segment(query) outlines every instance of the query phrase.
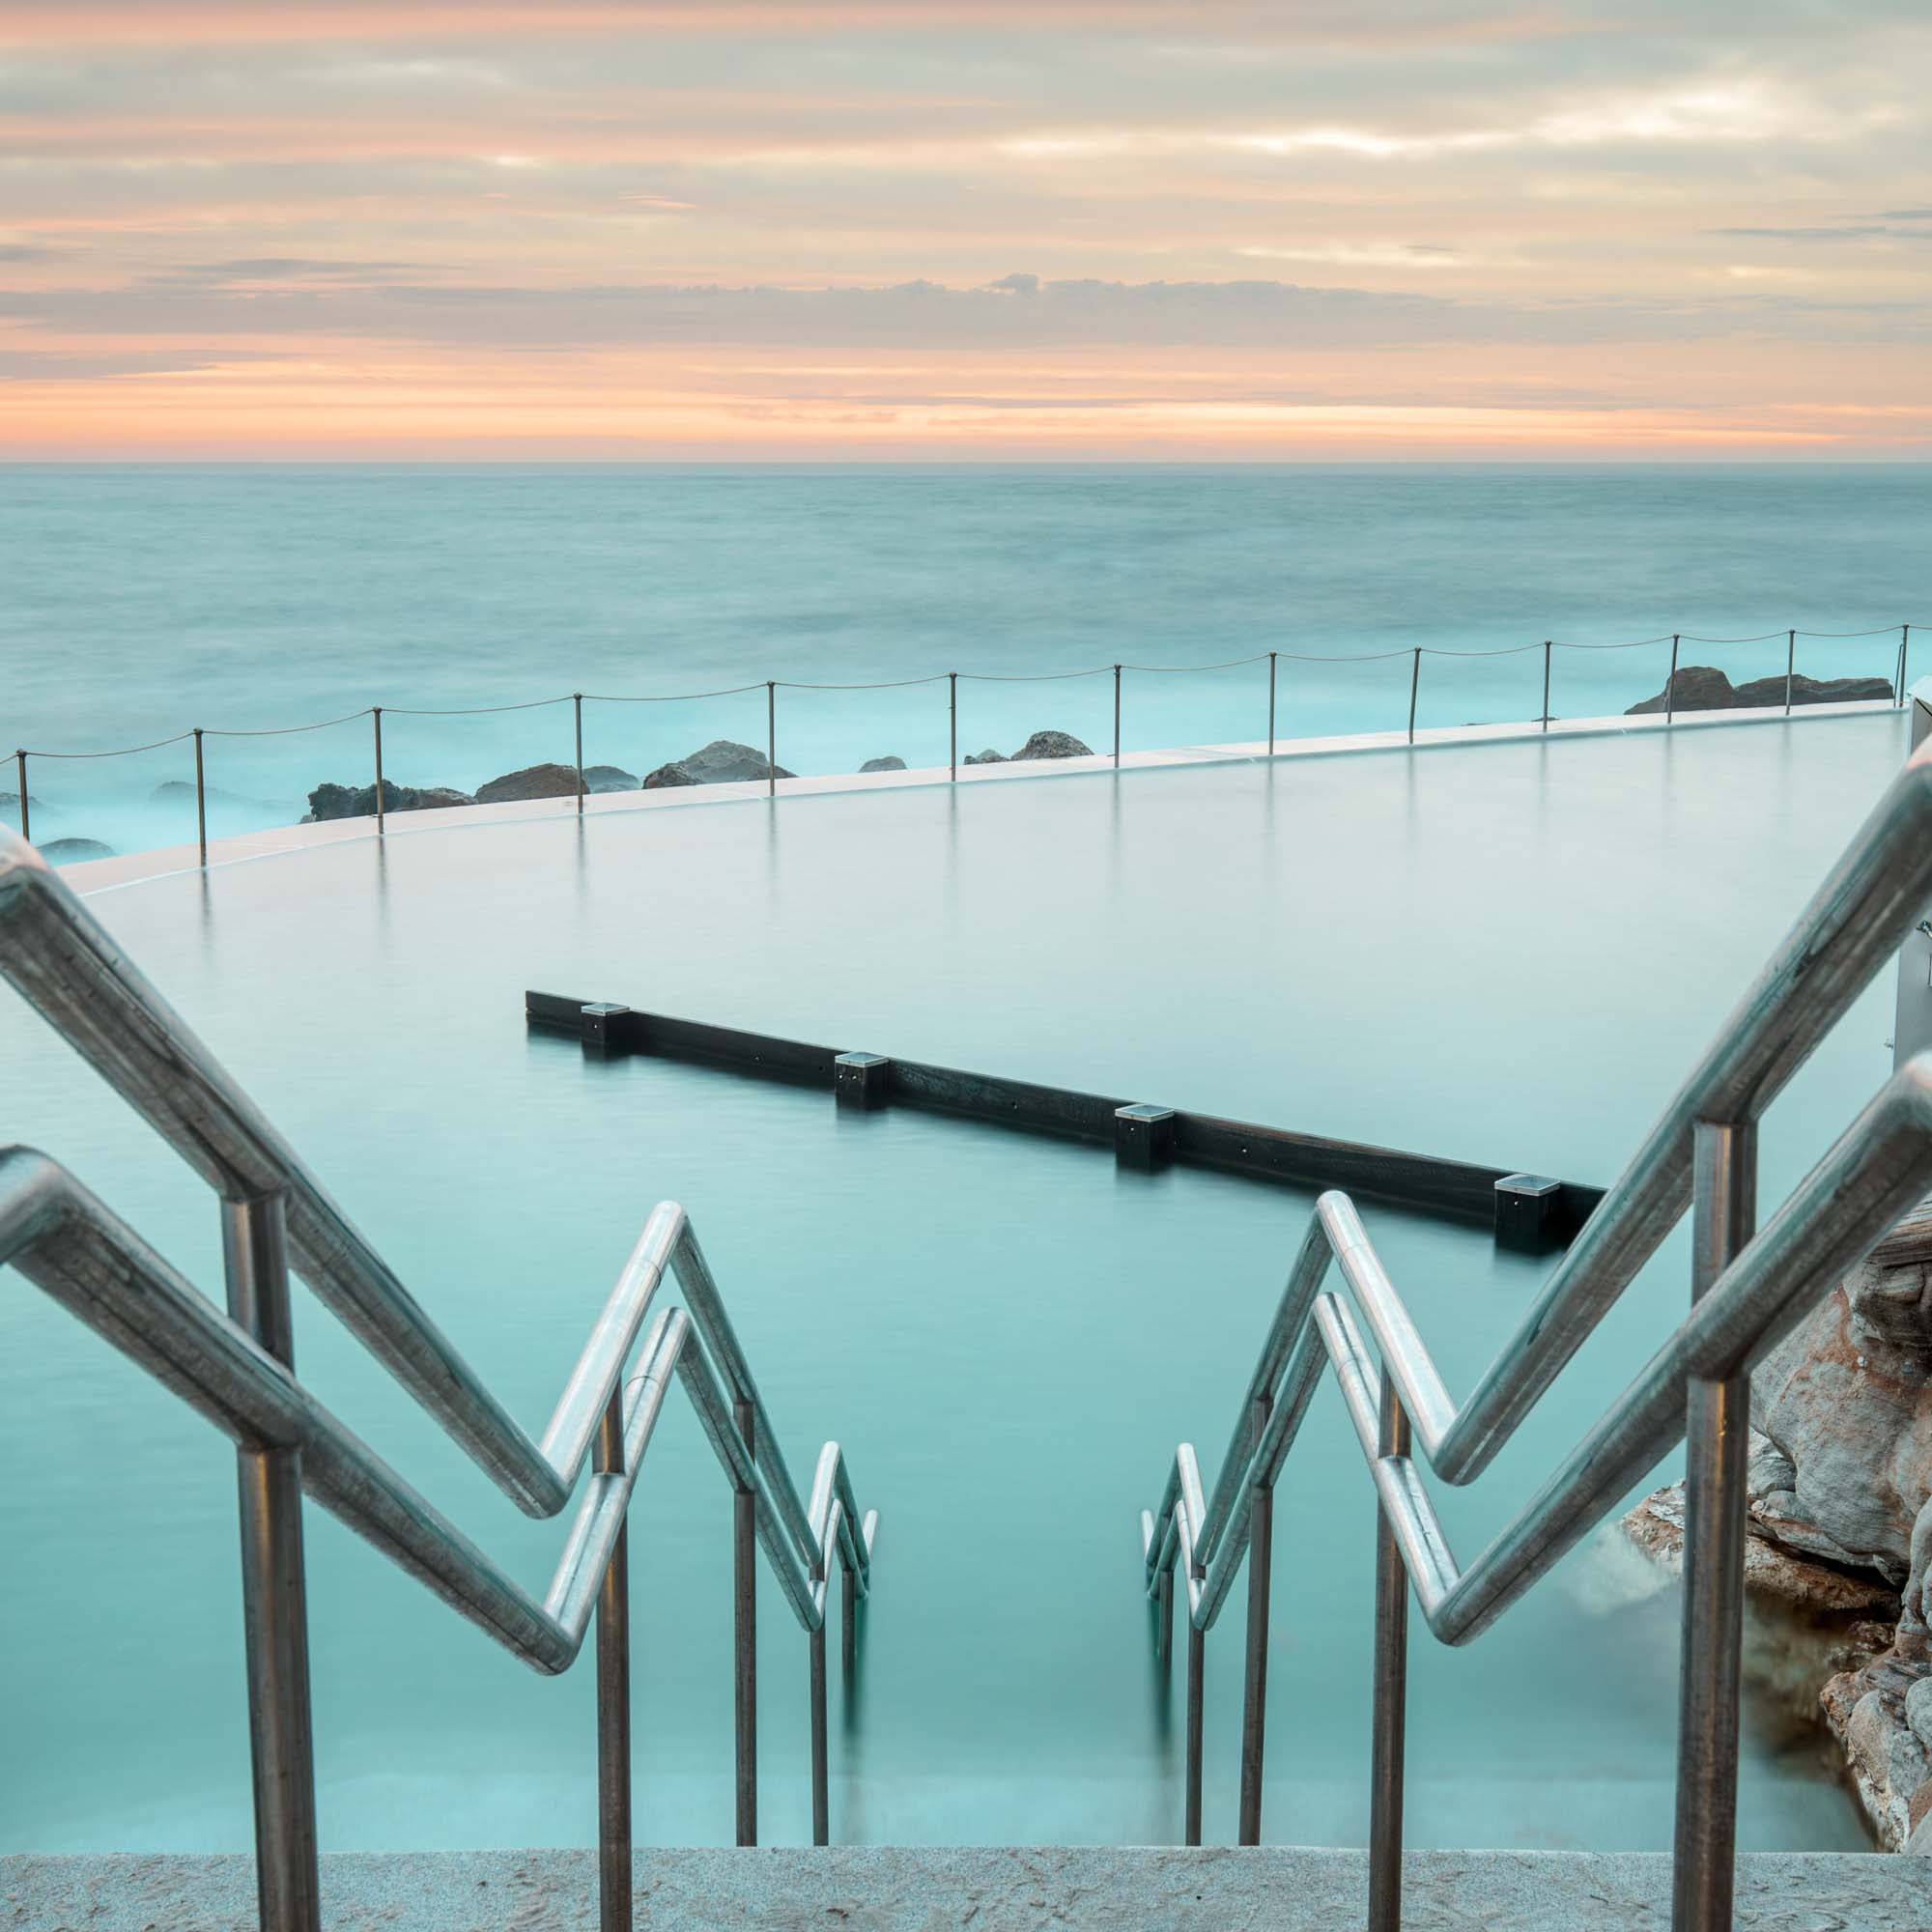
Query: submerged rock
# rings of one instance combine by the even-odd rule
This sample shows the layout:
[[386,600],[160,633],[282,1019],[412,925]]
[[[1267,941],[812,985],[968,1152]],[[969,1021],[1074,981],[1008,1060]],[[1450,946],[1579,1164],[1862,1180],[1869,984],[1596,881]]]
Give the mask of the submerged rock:
[[49,840],[39,847],[42,856],[54,865],[73,864],[116,856],[114,848],[97,839],[79,837],[70,837]]
[[[1628,707],[1626,715],[1658,714],[1666,710],[1683,711],[1782,707],[1786,699],[1786,678],[1780,673],[1733,686],[1724,671],[1709,666],[1681,666],[1669,685],[1670,704],[1664,692]],[[1795,673],[1791,680],[1790,699],[1794,706],[1893,698],[1891,681],[1881,677],[1851,677],[1818,680]]]
[[796,775],[783,767],[774,767],[763,753],[745,744],[721,739],[658,768],[643,779],[644,789],[677,785],[790,779]]
[[554,762],[544,762],[494,778],[478,788],[473,803],[484,805],[504,802],[524,802],[558,797],[576,797],[580,788],[579,776],[575,766]]
[[[376,815],[376,790],[373,784],[357,787],[326,782],[309,793],[309,811],[300,822],[309,823]],[[383,784],[383,807],[384,813],[467,806],[475,802],[470,795],[449,787],[413,787],[399,785],[385,779]]]
[[895,754],[890,754],[865,761],[859,769],[862,774],[891,771],[902,771],[907,769],[904,759]]
[[1004,754],[990,747],[976,755],[969,754],[962,762],[967,765],[980,765],[1000,763],[1009,761]]
[[1063,758],[1094,755],[1090,748],[1071,734],[1056,729],[1041,729],[1034,732],[1025,743],[1012,756],[1012,761]]
[[641,781],[637,776],[612,765],[592,765],[584,769],[585,791],[595,794],[640,788]]

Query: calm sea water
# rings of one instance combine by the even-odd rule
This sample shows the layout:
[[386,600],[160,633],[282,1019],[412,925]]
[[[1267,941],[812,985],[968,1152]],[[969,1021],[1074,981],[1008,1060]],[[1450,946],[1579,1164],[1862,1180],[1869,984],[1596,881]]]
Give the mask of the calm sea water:
[[[77,753],[149,744],[193,727],[262,731],[362,711],[521,704],[580,691],[634,697],[758,686],[705,701],[586,705],[585,758],[639,772],[720,735],[763,744],[767,679],[843,686],[959,670],[1020,678],[1115,664],[1204,666],[1275,650],[1340,661],[1283,663],[1276,698],[1282,734],[1392,728],[1406,722],[1413,646],[1518,655],[1424,659],[1417,711],[1423,725],[1532,717],[1542,710],[1543,639],[1600,644],[1683,633],[1771,640],[1685,651],[1739,679],[1783,671],[1785,629],[1894,635],[1799,643],[1801,670],[1891,675],[1900,622],[1932,619],[1921,581],[1932,468],[873,468],[520,467],[0,467],[0,657],[7,668],[0,746]],[[89,835],[123,847],[192,836],[182,785],[194,769],[185,742],[121,758],[31,765],[38,836]],[[779,691],[778,760],[800,773],[845,770],[880,753],[943,764],[949,726],[945,681],[886,691]],[[372,733],[366,717],[312,733],[206,741],[215,832],[297,818],[318,781],[369,782]],[[473,786],[500,771],[574,753],[568,700],[484,717],[388,717],[384,767],[392,781]],[[1259,738],[1266,731],[1265,664],[1195,675],[1126,672],[1121,728],[1128,748]],[[1011,750],[1037,726],[1059,725],[1104,749],[1113,732],[1111,675],[1043,683],[961,682],[959,751]],[[1619,710],[1662,687],[1670,649],[1557,651],[1549,705],[1558,716]]]

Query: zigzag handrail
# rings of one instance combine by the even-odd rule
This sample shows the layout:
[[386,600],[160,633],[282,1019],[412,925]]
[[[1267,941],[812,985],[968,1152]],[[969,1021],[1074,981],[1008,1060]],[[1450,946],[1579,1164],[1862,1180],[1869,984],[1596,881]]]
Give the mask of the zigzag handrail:
[[[1371,1927],[1400,1924],[1401,1651],[1408,1587],[1437,1639],[1459,1645],[1483,1632],[1573,1548],[1705,1412],[1709,1463],[1693,1458],[1687,1556],[1686,1724],[1680,1737],[1678,1926],[1728,1925],[1735,1775],[1736,1605],[1742,1563],[1743,1445],[1748,1371],[1932,1186],[1932,1053],[1903,1065],[1753,1237],[1756,1120],[1905,939],[1932,898],[1932,741],[1912,755],[1567,1253],[1465,1404],[1454,1403],[1348,1196],[1321,1196],[1251,1376],[1211,1498],[1205,1499],[1193,1445],[1179,1445],[1157,1508],[1140,1514],[1147,1592],[1157,1604],[1156,1647],[1168,1655],[1176,1571],[1183,1577],[1189,1637],[1187,1838],[1200,1842],[1200,1649],[1253,1548],[1240,1841],[1259,1842],[1271,1493],[1325,1362],[1334,1372],[1375,1484],[1378,1516],[1377,1769],[1371,1836]],[[1612,1406],[1478,1558],[1460,1567],[1441,1529],[1419,1470],[1467,1484],[1488,1465],[1695,1198],[1692,1309]],[[1691,1740],[1692,1662],[1729,1646],[1714,1666],[1717,1691],[1694,1713],[1710,1736]],[[1690,1618],[1715,1601],[1733,1628],[1691,1637]],[[1322,1287],[1338,1264],[1350,1300]],[[1923,1614],[1908,1591],[1907,1619]]]

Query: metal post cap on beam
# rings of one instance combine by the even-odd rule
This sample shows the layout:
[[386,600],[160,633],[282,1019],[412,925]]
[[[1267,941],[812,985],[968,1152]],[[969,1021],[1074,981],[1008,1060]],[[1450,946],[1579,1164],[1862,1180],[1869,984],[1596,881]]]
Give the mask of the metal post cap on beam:
[[1114,1111],[1116,1166],[1143,1172],[1154,1172],[1168,1165],[1173,1157],[1176,1110],[1150,1103],[1135,1103]]
[[581,1009],[582,1045],[587,1052],[605,1053],[615,1047],[614,1021],[634,1011],[628,1005],[602,1002],[585,1004]]
[[885,1105],[889,1095],[891,1062],[887,1056],[862,1052],[847,1052],[836,1056],[833,1063],[835,1100],[839,1107],[871,1110]]
[[1493,1236],[1496,1246],[1518,1252],[1541,1253],[1563,1244],[1564,1183],[1559,1179],[1525,1173],[1504,1177],[1495,1183]]

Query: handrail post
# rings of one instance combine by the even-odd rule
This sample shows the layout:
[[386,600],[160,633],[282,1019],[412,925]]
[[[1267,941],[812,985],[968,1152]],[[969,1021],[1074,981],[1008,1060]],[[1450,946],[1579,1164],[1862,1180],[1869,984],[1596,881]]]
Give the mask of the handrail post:
[[1785,715],[1789,716],[1792,710],[1795,663],[1795,627],[1787,632],[1787,670],[1785,682]]
[[382,707],[372,707],[374,741],[376,818],[379,838],[384,835],[384,777],[383,767]]
[[767,680],[768,705],[768,796],[775,798],[777,769],[776,764],[775,717],[775,681]]
[[[1244,1846],[1260,1845],[1271,1577],[1272,1483],[1257,1479],[1250,1489],[1248,1506],[1249,1535],[1246,1648],[1237,1842]],[[1265,1393],[1255,1403],[1252,1442],[1258,1446],[1268,1422],[1273,1403]]]
[[202,727],[193,727],[195,777],[195,792],[198,835],[199,864],[205,870],[208,861],[205,800],[205,781]]
[[1276,717],[1276,687],[1277,652],[1272,649],[1268,654],[1269,668],[1268,675],[1268,723],[1267,739],[1268,754],[1271,758],[1274,754]]
[[[244,1634],[250,1726],[259,1920],[263,1932],[320,1932],[320,1914],[299,1449],[244,1444],[237,1449]],[[293,1367],[285,1196],[279,1192],[221,1202],[222,1236],[229,1314],[269,1354]]]
[[1674,682],[1678,663],[1680,639],[1679,634],[1673,634],[1671,640],[1671,656],[1664,693],[1666,724],[1672,723],[1674,715]]
[[1115,769],[1119,769],[1121,758],[1121,685],[1122,666],[1117,662],[1113,667],[1114,697],[1114,721],[1113,762]]
[[[812,1828],[814,1848],[830,1845],[829,1805],[829,1756],[827,1712],[827,1641],[824,1616],[809,1635],[809,1684]],[[832,1567],[829,1558],[822,1563],[821,1573],[826,1585],[822,1607],[829,1610]]]
[[1187,1578],[1181,1577],[1175,1588],[1187,1628],[1184,1797],[1184,1845],[1198,1848],[1202,1842],[1204,1698],[1205,1694],[1205,1634],[1192,1614],[1193,1591]]
[[1419,684],[1420,647],[1415,647],[1412,653],[1412,671],[1407,728],[1407,742],[1412,746],[1414,741],[1415,724]]
[[[1688,1387],[1686,1513],[1672,1926],[1675,1932],[1730,1932],[1733,1903],[1749,1382],[1747,1372],[1719,1379],[1693,1378]],[[1756,1123],[1697,1122],[1693,1130],[1692,1301],[1701,1298],[1748,1240],[1755,1222]]]
[[27,753],[24,749],[17,749],[15,753],[18,790],[18,803],[21,838],[31,843],[30,821],[27,783]]
[[1895,689],[1896,693],[1895,705],[1903,708],[1905,700],[1908,645],[1910,623],[1901,624],[1901,634]]
[[[755,1615],[757,1549],[756,1535],[756,1492],[746,1487],[734,1491],[734,1576],[733,1579],[736,1841],[740,1847],[757,1844],[756,1628]],[[734,1423],[749,1454],[754,1461],[758,1452],[753,1406],[742,1397],[734,1403]]]
[[956,694],[957,672],[949,671],[949,772],[951,781],[956,781],[957,772],[957,698]]
[[1545,733],[1550,721],[1549,705],[1552,640],[1545,639],[1544,644],[1544,662],[1543,701],[1541,726]]
[[584,780],[582,737],[582,694],[573,693],[577,786],[577,812],[580,817],[583,814]]
[[[1394,1531],[1378,1500],[1377,1520],[1368,1932],[1399,1932],[1401,1921],[1408,1580]],[[1410,1425],[1393,1378],[1384,1363],[1382,1376],[1378,1457],[1407,1457],[1410,1449]]]
[[[627,1522],[619,1526],[600,1586],[597,1609],[596,1670],[598,1774],[600,1932],[632,1932],[633,1909],[630,1643]],[[594,1452],[593,1469],[600,1474],[620,1475],[626,1471],[622,1379],[607,1403]]]

